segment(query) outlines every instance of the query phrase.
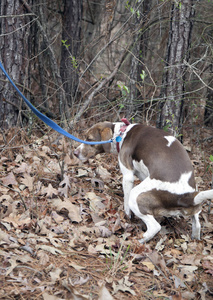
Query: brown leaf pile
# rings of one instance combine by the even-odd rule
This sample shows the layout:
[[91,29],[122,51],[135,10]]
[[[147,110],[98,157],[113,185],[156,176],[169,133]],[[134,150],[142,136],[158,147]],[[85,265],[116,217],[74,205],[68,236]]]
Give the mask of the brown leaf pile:
[[[96,299],[103,300],[120,299],[211,299],[213,292],[213,233],[212,229],[213,211],[207,202],[201,215],[202,229],[202,241],[194,241],[190,239],[191,227],[191,220],[169,218],[162,221],[163,229],[152,241],[145,245],[139,244],[138,239],[142,238],[143,228],[140,220],[134,217],[130,221],[125,215],[123,209],[123,194],[121,184],[121,178],[116,157],[109,155],[98,155],[86,164],[82,164],[73,156],[69,142],[63,139],[56,142],[50,137],[45,136],[40,139],[31,137],[31,144],[17,145],[8,151],[2,146],[0,161],[0,299],[42,299],[46,300],[67,299]],[[206,169],[198,155],[191,154],[193,160],[198,162],[200,170]],[[202,187],[206,189],[204,172],[195,174],[200,179]]]

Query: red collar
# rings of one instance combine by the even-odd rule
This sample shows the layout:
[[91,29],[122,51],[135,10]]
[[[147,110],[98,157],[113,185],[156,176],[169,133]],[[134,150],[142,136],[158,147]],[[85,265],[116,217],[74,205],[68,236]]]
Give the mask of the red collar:
[[[122,126],[119,131],[120,132],[120,136],[121,138],[124,132],[125,132],[127,128],[130,124],[130,123],[126,118],[122,118],[121,121],[124,122],[125,125]],[[119,142],[116,142],[117,153],[118,151],[118,154],[120,150],[119,146]]]

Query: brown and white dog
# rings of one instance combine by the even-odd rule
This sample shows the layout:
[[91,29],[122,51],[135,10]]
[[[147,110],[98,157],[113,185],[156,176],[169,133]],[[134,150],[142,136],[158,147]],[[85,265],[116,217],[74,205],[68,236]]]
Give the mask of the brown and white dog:
[[[114,142],[112,143],[93,146],[82,144],[73,152],[80,160],[85,161],[99,153],[106,152],[118,153],[118,158],[121,171],[123,175],[124,207],[126,214],[130,217],[131,211],[146,224],[147,230],[140,241],[141,243],[145,243],[154,237],[161,230],[161,225],[156,221],[155,217],[162,216],[167,216],[188,215],[192,216],[192,238],[200,239],[200,228],[199,215],[202,204],[205,200],[213,198],[213,190],[204,191],[199,193],[196,191],[194,173],[193,168],[188,155],[181,143],[174,137],[162,130],[153,127],[140,124],[129,124],[126,119],[121,119],[125,122],[112,123],[108,122],[102,122],[95,125],[88,130],[85,137],[89,141],[98,141],[107,140],[113,138]],[[134,175],[136,175],[142,182],[134,187]],[[121,142],[116,142],[115,139],[118,135],[122,136]]]

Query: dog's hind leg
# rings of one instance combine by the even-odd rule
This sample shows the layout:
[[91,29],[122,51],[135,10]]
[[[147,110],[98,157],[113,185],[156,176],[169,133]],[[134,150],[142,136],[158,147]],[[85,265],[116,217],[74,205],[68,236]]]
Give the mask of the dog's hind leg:
[[146,224],[147,230],[144,234],[142,239],[138,241],[141,243],[149,242],[147,241],[151,240],[161,229],[161,225],[159,224],[151,213],[152,209],[151,208],[154,203],[155,199],[154,194],[153,196],[151,192],[143,192],[138,195],[138,190],[143,188],[144,184],[144,182],[138,185],[140,186],[138,189],[138,186],[134,188],[133,189],[130,194],[129,205],[130,208],[135,215],[139,218]]
[[192,239],[195,239],[200,240],[200,233],[201,227],[199,219],[199,216],[200,212],[196,213],[196,214],[192,216]]
[[143,244],[143,243],[147,242],[153,238],[161,229],[161,226],[152,215],[141,215],[140,217],[145,224],[146,224],[147,230],[143,235],[143,237],[139,242]]

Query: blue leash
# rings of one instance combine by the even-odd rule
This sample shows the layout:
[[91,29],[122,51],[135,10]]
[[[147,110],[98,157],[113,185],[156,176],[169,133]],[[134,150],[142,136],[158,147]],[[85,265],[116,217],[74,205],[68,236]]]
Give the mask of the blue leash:
[[19,94],[23,99],[28,106],[38,118],[39,118],[46,124],[56,131],[65,136],[69,138],[78,142],[90,145],[103,144],[109,143],[113,142],[113,139],[112,139],[105,141],[98,141],[94,142],[88,141],[84,141],[75,137],[63,129],[57,124],[39,111],[29,102],[17,87],[11,79],[10,77],[4,68],[1,62],[0,63],[0,67],[10,82]]

